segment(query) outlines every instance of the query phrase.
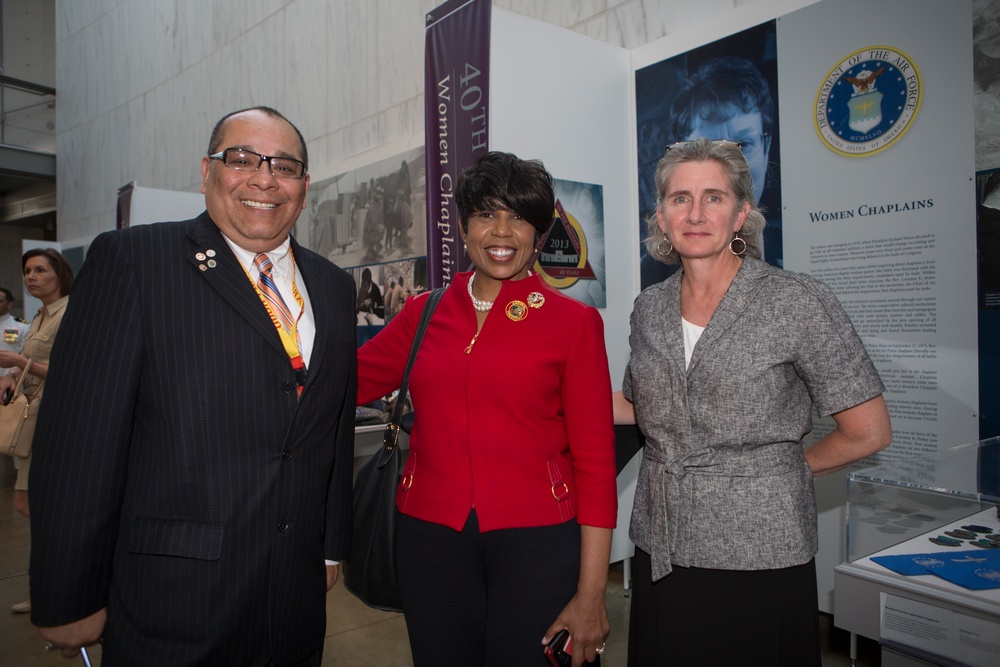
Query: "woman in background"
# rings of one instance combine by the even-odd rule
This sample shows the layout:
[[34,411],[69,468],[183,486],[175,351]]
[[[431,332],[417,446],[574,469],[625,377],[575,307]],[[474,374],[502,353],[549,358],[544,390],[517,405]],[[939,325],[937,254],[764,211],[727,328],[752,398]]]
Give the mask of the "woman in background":
[[[22,391],[31,402],[41,400],[52,347],[64,313],[73,279],[72,269],[62,253],[50,248],[36,248],[26,251],[22,258],[22,268],[26,287],[31,295],[41,301],[42,306],[32,321],[21,354],[0,349],[0,367],[13,369],[8,375],[0,377],[0,394],[15,388],[19,377],[30,359],[32,364],[22,386]],[[25,518],[30,518],[28,490],[28,480],[31,456],[19,461],[17,478],[15,484],[14,507]],[[31,612],[30,599],[12,606],[11,611],[18,613]]]
[[[629,534],[636,545],[629,643],[629,667],[667,665],[820,666],[815,559],[817,547],[816,509],[812,477],[836,471],[887,446],[892,438],[883,385],[850,321],[830,289],[810,276],[780,270],[760,260],[759,238],[765,222],[756,204],[750,169],[737,142],[700,139],[669,146],[658,164],[655,179],[658,201],[646,245],[650,254],[662,262],[680,262],[682,270],[638,295],[631,315],[630,355],[621,393],[615,395],[616,423],[638,423],[646,439]],[[837,428],[804,450],[803,437],[811,430],[813,407],[822,415],[832,415]]]

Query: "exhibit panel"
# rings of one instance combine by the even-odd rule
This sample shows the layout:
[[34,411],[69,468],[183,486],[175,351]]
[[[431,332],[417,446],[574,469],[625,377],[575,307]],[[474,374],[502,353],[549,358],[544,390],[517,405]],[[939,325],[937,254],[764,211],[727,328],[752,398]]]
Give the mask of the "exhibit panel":
[[[889,0],[874,5],[858,0],[820,3],[778,19],[783,225],[785,268],[807,273],[827,283],[837,295],[886,384],[885,398],[893,421],[893,445],[864,466],[932,454],[955,443],[979,439],[978,364],[974,171],[972,13],[969,1]],[[816,437],[832,429],[830,420],[817,423]],[[916,13],[923,20],[909,23],[905,18]]]
[[[592,258],[591,267],[604,281],[604,306],[593,300],[603,315],[612,383],[620,383],[627,360],[628,323],[632,302],[638,290],[634,251],[637,240],[628,221],[633,218],[630,117],[629,51],[496,7],[492,10],[490,77],[489,149],[512,152],[523,158],[541,159],[557,182],[557,197],[569,207],[574,193],[582,190],[601,194],[587,198],[602,209],[593,217],[604,221],[597,239],[584,223],[583,229],[593,250],[601,240],[604,256]],[[567,212],[575,218],[588,208],[577,206]]]
[[883,665],[965,665],[981,667],[1000,665],[1000,484],[996,475],[1000,461],[1000,437],[952,448],[938,455],[893,462],[849,473],[846,535],[847,561],[835,568],[835,626],[879,641],[883,647]]

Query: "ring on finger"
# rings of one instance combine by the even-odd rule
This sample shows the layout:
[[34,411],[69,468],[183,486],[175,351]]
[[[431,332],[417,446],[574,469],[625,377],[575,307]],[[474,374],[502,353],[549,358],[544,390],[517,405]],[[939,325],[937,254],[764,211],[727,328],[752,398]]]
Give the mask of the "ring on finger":
[[45,646],[44,644],[44,649],[47,651],[53,651],[59,649],[54,644],[50,642],[46,642]]
[[602,642],[602,644],[594,649],[596,654],[601,655],[604,653],[606,646],[606,642]]

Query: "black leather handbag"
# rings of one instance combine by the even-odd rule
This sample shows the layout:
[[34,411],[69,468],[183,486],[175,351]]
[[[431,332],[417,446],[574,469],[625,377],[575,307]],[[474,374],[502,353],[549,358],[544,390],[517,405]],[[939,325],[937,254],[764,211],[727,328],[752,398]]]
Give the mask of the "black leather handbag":
[[425,331],[444,289],[440,288],[431,291],[422,313],[410,350],[395,408],[383,435],[383,447],[358,472],[354,486],[354,522],[351,558],[343,563],[345,588],[368,606],[385,611],[402,611],[397,582],[395,550],[396,518],[395,496],[401,473],[401,455],[397,446],[400,429],[408,433],[413,420],[406,423],[402,414],[410,372]]

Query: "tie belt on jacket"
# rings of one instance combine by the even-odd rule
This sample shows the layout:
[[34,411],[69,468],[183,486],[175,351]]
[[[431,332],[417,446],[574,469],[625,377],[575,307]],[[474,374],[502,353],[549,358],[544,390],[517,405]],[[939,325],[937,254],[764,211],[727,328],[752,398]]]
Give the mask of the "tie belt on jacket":
[[652,446],[646,446],[643,457],[651,467],[649,471],[648,506],[652,515],[648,519],[648,528],[652,543],[648,549],[651,559],[653,582],[672,572],[671,551],[674,544],[678,525],[688,525],[693,508],[692,477],[703,476],[746,477],[759,477],[785,473],[797,466],[803,445],[796,443],[779,443],[756,448],[705,450],[674,459],[668,459],[662,451]]

